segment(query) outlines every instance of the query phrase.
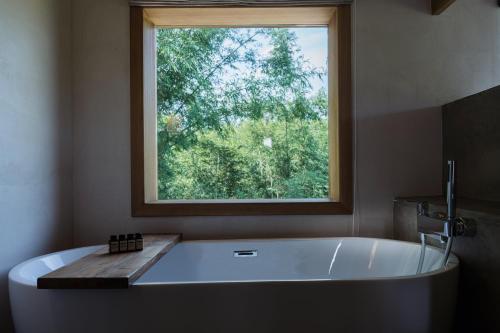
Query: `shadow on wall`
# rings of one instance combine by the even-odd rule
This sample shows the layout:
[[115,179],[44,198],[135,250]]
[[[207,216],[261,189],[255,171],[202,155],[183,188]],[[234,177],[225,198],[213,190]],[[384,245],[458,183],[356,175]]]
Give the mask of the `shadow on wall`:
[[457,196],[480,200],[500,202],[500,174],[498,170],[500,163],[500,85],[482,92],[448,104],[443,107],[443,131],[444,143],[443,160],[455,159],[458,165],[457,174],[459,178],[457,185]]
[[71,247],[72,243],[71,213],[72,209],[72,171],[70,89],[70,6],[68,2],[52,0],[1,2],[0,8],[0,127],[0,211],[2,231],[0,235],[2,250],[0,257],[0,332],[13,332],[8,296],[8,271],[17,264],[29,258],[53,251]]
[[[452,250],[460,259],[460,279],[456,319],[454,332],[500,332],[500,309],[498,302],[500,291],[498,280],[500,273],[500,250],[499,246],[500,232],[500,176],[497,171],[500,164],[500,87],[495,87],[445,105],[443,109],[443,161],[453,159],[457,161],[457,192],[457,215],[475,224],[476,234],[472,237],[458,237],[454,240]],[[395,200],[394,215],[398,239],[418,241],[417,224],[417,202],[427,201],[436,207],[434,211],[445,212],[446,208],[444,197],[430,198],[415,197]],[[444,176],[448,173],[445,165],[442,171]]]
[[461,259],[461,274],[457,321],[457,332],[468,332],[476,330],[483,332],[500,332],[500,309],[498,302],[500,291],[498,280],[500,273],[499,241],[500,237],[500,175],[498,171],[500,164],[500,85],[443,106],[443,135],[444,145],[443,160],[452,159],[457,160],[457,201],[460,208],[461,198],[473,199],[475,206],[473,210],[464,212],[460,216],[474,220],[477,225],[477,233],[473,238],[460,237],[454,243],[453,250]]
[[[432,9],[431,5],[431,1],[419,1],[421,0],[411,1],[392,0],[388,1],[389,5],[395,8],[399,7],[418,12],[422,14],[429,15],[431,14]],[[490,7],[492,11],[498,9],[498,0],[477,0],[473,2],[470,2],[472,6],[476,5],[476,2],[479,2]],[[453,4],[446,10],[452,10],[455,4]],[[467,7],[468,1],[463,1]],[[377,3],[374,1],[374,6]],[[390,4],[392,1],[392,5]]]
[[357,118],[357,153],[358,159],[356,165],[358,177],[358,183],[363,183],[363,191],[356,190],[357,195],[356,202],[360,221],[363,230],[369,230],[377,226],[385,226],[385,230],[372,230],[373,234],[393,235],[393,225],[392,206],[394,197],[411,195],[439,194],[441,193],[441,118],[440,107],[392,113],[373,113],[377,116]]
[[429,15],[431,12],[431,1],[419,1],[421,0],[415,1],[408,1],[392,0],[393,5],[389,4],[389,6],[405,8],[408,10],[419,12],[420,14]]

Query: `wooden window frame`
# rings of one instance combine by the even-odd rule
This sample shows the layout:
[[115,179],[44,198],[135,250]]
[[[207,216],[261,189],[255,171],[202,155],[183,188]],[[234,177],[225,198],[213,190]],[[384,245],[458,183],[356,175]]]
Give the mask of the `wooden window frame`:
[[[153,73],[146,71],[146,67],[155,66],[154,56],[145,51],[154,44],[154,35],[150,31],[153,24],[146,14],[146,10],[154,7],[130,7],[130,40],[131,138],[131,199],[132,217],[199,216],[287,215],[343,215],[352,214],[353,194],[352,168],[353,164],[352,131],[352,80],[351,57],[351,5],[335,5],[328,7],[335,9],[329,22],[328,49],[329,56],[336,60],[329,62],[329,135],[329,173],[330,199],[274,200],[207,200],[185,201],[156,201],[155,196],[149,189],[156,188],[156,160],[152,161],[148,156],[156,156],[155,145],[150,141],[155,139],[146,133],[152,131],[156,137],[156,123],[149,121],[144,112],[156,112],[156,108],[148,107],[148,101],[156,100],[156,72],[154,67]],[[154,89],[146,89],[149,84],[154,84]],[[257,4],[254,8],[260,8]]]

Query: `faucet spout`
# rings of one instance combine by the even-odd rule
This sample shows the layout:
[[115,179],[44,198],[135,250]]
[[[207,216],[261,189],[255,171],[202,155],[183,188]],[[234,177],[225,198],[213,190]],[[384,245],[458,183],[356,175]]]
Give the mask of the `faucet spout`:
[[456,162],[451,159],[448,163],[448,173],[446,197],[447,206],[447,210],[446,214],[436,214],[432,216],[428,213],[428,204],[424,202],[419,204],[417,214],[418,214],[417,218],[418,232],[425,234],[432,237],[440,239],[443,243],[457,234],[457,224],[459,219],[456,218],[455,177],[456,179]]
[[446,190],[446,197],[447,209],[446,213],[441,213],[429,214],[429,204],[426,202],[419,203],[417,207],[417,228],[421,238],[422,247],[421,256],[417,270],[417,274],[421,272],[423,261],[423,256],[425,253],[425,243],[426,237],[437,239],[442,243],[446,245],[443,255],[442,266],[446,265],[453,243],[454,236],[474,236],[475,232],[474,228],[470,226],[471,220],[466,225],[466,220],[456,216],[456,203],[455,190],[456,168],[456,162],[451,159],[448,163],[448,174]]

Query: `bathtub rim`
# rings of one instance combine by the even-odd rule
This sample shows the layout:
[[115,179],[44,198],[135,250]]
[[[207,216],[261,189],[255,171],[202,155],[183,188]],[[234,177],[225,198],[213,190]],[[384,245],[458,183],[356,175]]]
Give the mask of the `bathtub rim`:
[[[139,279],[132,284],[131,287],[164,285],[168,286],[183,285],[201,285],[224,284],[233,284],[286,283],[337,283],[360,282],[399,280],[408,280],[425,278],[458,270],[460,262],[459,258],[454,253],[450,253],[450,256],[447,265],[438,269],[430,271],[425,273],[399,276],[390,276],[365,278],[335,279],[290,279],[282,280],[278,279],[260,280],[244,280],[204,281],[186,281],[164,282],[146,282],[138,283]],[[276,240],[295,241],[321,240],[348,239],[375,240],[405,244],[413,246],[420,246],[420,243],[407,241],[370,237],[357,237],[348,236],[344,237],[291,237],[272,238],[212,239],[202,240],[204,239],[187,240],[183,240],[182,243],[187,243],[208,242],[212,243],[219,242],[248,242]],[[425,246],[442,252],[444,250],[428,244]]]
[[[423,278],[441,274],[452,271],[459,268],[460,261],[455,254],[450,253],[448,264],[441,268],[424,273],[400,276],[392,276],[364,278],[338,279],[308,279],[266,280],[240,280],[232,281],[228,280],[220,281],[186,281],[164,282],[137,283],[138,280],[132,283],[130,287],[161,285],[189,285],[224,284],[253,283],[295,283],[302,282],[306,283],[319,282],[336,282],[334,283],[351,282],[384,281],[389,280],[406,280]],[[405,244],[413,246],[419,246],[419,243],[389,239],[368,237],[354,237],[348,236],[346,237],[301,237],[259,238],[215,239],[208,239],[184,240],[178,243],[184,243],[207,242],[211,243],[220,242],[249,242],[278,240],[291,241],[326,240],[345,239],[377,240],[387,242],[392,242]],[[16,265],[9,271],[8,278],[9,284],[13,282],[19,284],[36,288],[38,281],[25,278],[20,275],[20,270],[25,266],[35,261],[54,255],[61,254],[78,250],[91,249],[97,250],[107,245],[101,244],[67,249],[46,254],[31,258]],[[427,247],[441,251],[438,247],[427,245]]]
[[[12,282],[23,285],[37,287],[37,279],[33,280],[24,277],[20,275],[20,270],[31,263],[54,255],[59,255],[65,253],[72,252],[78,250],[84,250],[86,249],[91,250],[91,249],[96,251],[106,245],[90,245],[92,246],[87,246],[72,248],[64,250],[49,253],[34,257],[26,260],[18,264],[11,269],[8,274],[8,280],[9,284]],[[84,254],[81,258],[89,254]],[[80,258],[75,259],[77,260]]]

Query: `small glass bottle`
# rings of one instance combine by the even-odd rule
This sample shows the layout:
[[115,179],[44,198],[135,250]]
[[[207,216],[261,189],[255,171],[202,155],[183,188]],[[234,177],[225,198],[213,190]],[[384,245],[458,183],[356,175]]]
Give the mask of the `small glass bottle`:
[[136,233],[135,236],[136,246],[136,250],[139,251],[143,250],[143,237],[141,233]]
[[120,252],[119,251],[119,244],[118,239],[116,235],[111,235],[108,244],[109,242],[109,253],[111,254]]
[[127,250],[130,251],[135,251],[136,249],[136,240],[134,234],[127,234]]
[[120,234],[119,237],[119,252],[127,252],[127,242],[126,238],[124,234]]

